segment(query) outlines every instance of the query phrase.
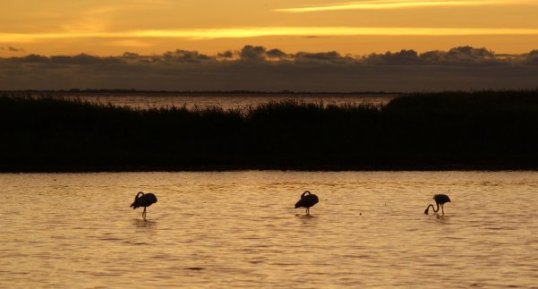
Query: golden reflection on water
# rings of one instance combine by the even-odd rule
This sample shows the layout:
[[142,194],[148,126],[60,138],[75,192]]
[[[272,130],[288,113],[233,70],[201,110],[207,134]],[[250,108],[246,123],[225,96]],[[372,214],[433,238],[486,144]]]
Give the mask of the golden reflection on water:
[[[538,172],[268,172],[246,171],[242,172],[53,174],[0,174],[3,224],[0,236],[0,288],[346,288],[536,288],[538,281],[538,223],[536,217]],[[141,210],[128,208],[135,193],[140,191],[157,193],[159,202],[148,208],[147,223],[141,219]],[[445,215],[424,215],[423,211],[434,193],[449,193],[452,202],[445,205]],[[321,201],[310,210],[310,216],[306,216],[304,209],[294,209],[293,205],[305,189],[318,195]]]
[[226,110],[232,110],[232,109],[245,111],[254,107],[271,102],[275,102],[296,101],[306,103],[322,103],[325,105],[334,105],[338,106],[351,105],[359,105],[363,104],[379,106],[386,105],[389,101],[398,96],[398,94],[356,94],[358,95],[307,94],[303,95],[293,94],[288,95],[284,94],[256,95],[258,94],[248,95],[218,95],[127,95],[100,95],[77,95],[67,96],[68,99],[79,99],[93,103],[110,104],[117,106],[139,109],[182,107],[193,109],[197,108],[202,109],[216,107],[220,107]]

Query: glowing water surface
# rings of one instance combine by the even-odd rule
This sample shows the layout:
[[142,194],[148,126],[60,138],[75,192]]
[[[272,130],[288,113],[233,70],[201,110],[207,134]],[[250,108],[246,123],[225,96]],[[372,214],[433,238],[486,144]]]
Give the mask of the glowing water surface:
[[62,97],[69,99],[78,99],[94,103],[111,104],[115,106],[125,106],[136,109],[168,108],[173,107],[185,107],[189,109],[203,109],[217,107],[227,110],[235,109],[240,110],[246,110],[271,102],[276,102],[293,101],[301,103],[322,103],[325,105],[334,105],[338,106],[367,104],[377,106],[383,105],[399,95],[397,94],[359,94],[355,95],[311,94],[302,95],[300,94],[283,94],[255,95],[241,94],[187,95],[111,95],[104,94],[86,95],[71,95]]
[[[538,172],[309,172],[246,171],[240,172],[117,173],[75,174],[0,174],[2,213],[0,264],[0,288],[538,288]],[[155,192],[160,200],[148,209],[148,222],[141,221],[141,210],[131,210],[129,206],[138,190]],[[448,193],[453,201],[445,206],[445,216],[424,215],[423,211],[434,193]],[[318,195],[321,202],[311,209],[311,217],[304,216],[304,210],[292,208],[300,194],[307,189]]]

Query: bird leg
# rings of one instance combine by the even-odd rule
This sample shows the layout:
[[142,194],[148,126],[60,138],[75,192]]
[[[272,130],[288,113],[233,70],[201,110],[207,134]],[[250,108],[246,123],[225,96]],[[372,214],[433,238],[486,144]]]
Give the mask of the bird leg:
[[146,221],[146,208],[145,206],[142,214],[144,221]]
[[306,215],[309,215],[309,208],[306,208]]
[[441,206],[442,214],[443,216],[444,214],[444,205],[443,204],[439,205]]

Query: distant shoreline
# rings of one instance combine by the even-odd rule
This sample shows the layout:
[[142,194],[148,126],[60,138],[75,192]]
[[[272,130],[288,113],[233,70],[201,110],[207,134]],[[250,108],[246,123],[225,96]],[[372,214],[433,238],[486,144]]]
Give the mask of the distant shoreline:
[[263,104],[243,112],[216,108],[193,110],[175,107],[171,108],[140,110],[52,97],[19,97],[11,93],[0,93],[0,122],[2,126],[0,148],[0,172],[90,172],[113,171],[223,171],[246,170],[351,171],[401,171],[538,170],[538,91],[484,91],[480,92],[449,92],[429,94],[410,94],[395,98],[381,107],[365,104],[342,106],[286,101]]
[[113,173],[158,172],[223,172],[246,171],[286,171],[309,172],[383,172],[428,171],[457,171],[461,172],[482,171],[500,172],[503,171],[538,171],[538,166],[534,163],[527,166],[522,166],[519,164],[515,166],[497,165],[467,165],[449,165],[437,166],[433,165],[425,166],[396,166],[386,167],[382,166],[376,167],[371,166],[361,167],[333,167],[329,166],[302,168],[287,167],[283,168],[279,167],[271,167],[237,166],[238,167],[225,166],[178,167],[135,167],[75,167],[71,166],[67,167],[28,167],[18,168],[14,167],[4,168],[0,168],[0,173],[10,174],[27,173],[102,173],[108,172]]
[[278,96],[282,95],[299,96],[312,96],[321,95],[328,96],[332,95],[343,96],[362,96],[360,95],[371,96],[403,95],[407,93],[399,92],[371,91],[354,91],[347,92],[337,91],[333,92],[329,91],[290,91],[286,90],[280,91],[267,91],[245,90],[222,90],[224,91],[212,90],[205,91],[199,90],[192,90],[194,91],[182,90],[177,91],[171,90],[141,90],[119,89],[71,89],[67,90],[0,90],[0,95],[2,94],[14,96],[23,95],[48,96],[55,96],[92,95],[113,95],[124,96],[128,95],[145,96],[157,95],[162,96],[202,96],[206,95],[217,96],[226,96],[230,95],[239,96],[269,96],[273,95]]

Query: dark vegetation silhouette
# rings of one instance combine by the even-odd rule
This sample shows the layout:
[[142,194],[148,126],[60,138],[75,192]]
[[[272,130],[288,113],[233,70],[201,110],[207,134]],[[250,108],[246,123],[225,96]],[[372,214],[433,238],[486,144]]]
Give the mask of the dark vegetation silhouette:
[[49,97],[39,97],[13,92],[0,93],[0,171],[105,171],[270,169],[327,170],[388,170],[519,169],[538,169],[538,91],[483,91],[479,92],[450,92],[426,94],[413,94],[397,97],[384,106],[358,105],[337,106],[289,101],[269,103],[244,111],[215,108],[190,110],[182,107],[142,110]]
[[442,215],[444,215],[444,204],[451,201],[448,195],[444,194],[437,194],[432,198],[434,199],[436,204],[436,208],[434,208],[433,204],[429,204],[426,209],[425,208],[424,214],[428,214],[430,207],[432,208],[435,213],[437,213],[441,207]]
[[319,202],[317,195],[313,194],[309,191],[306,191],[301,194],[300,200],[295,204],[295,208],[299,208],[302,207],[306,208],[306,215],[309,215],[309,208],[313,206]]
[[151,193],[148,193],[138,192],[133,202],[130,207],[134,209],[138,208],[139,207],[144,207],[143,211],[142,216],[145,222],[146,220],[146,208],[157,202],[157,198],[155,194]]

